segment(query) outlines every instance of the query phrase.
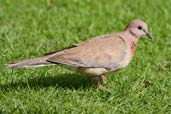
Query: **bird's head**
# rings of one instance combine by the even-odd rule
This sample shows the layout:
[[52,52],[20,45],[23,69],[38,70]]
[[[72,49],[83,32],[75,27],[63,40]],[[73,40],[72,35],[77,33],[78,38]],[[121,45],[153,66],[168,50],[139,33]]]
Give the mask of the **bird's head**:
[[146,35],[149,39],[153,39],[152,38],[149,33],[148,30],[147,24],[144,22],[140,20],[134,20],[130,22],[126,28],[126,31],[130,32],[131,34],[138,38],[139,38]]

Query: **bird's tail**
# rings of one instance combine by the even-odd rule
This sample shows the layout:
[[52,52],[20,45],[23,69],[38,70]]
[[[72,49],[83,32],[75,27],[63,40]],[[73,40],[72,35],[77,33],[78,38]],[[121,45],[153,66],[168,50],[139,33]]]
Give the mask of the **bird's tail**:
[[44,57],[30,59],[19,61],[14,62],[10,63],[7,64],[8,67],[13,68],[23,68],[34,67],[45,66],[49,65],[53,65],[54,64],[47,61],[45,60],[47,59],[46,56]]

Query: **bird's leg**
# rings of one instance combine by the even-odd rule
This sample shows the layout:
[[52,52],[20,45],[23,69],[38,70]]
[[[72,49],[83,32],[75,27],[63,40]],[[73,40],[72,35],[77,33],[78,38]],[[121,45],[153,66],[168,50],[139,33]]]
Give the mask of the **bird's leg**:
[[102,90],[103,86],[102,88],[100,76],[95,76],[90,79],[94,82],[95,82],[95,83],[98,88],[98,89]]
[[105,85],[107,81],[106,82],[106,78],[105,75],[100,75],[99,77],[102,84],[103,85]]

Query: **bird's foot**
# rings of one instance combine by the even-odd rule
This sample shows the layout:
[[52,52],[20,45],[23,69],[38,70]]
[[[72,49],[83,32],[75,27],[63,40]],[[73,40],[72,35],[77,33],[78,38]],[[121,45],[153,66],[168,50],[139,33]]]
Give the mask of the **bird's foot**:
[[106,83],[106,77],[103,75],[99,76],[96,76],[92,78],[92,81],[94,81],[98,89],[101,90],[103,89],[103,85],[107,84]]
[[99,75],[99,80],[100,80],[102,85],[106,85],[107,81],[105,75],[101,75],[100,77]]

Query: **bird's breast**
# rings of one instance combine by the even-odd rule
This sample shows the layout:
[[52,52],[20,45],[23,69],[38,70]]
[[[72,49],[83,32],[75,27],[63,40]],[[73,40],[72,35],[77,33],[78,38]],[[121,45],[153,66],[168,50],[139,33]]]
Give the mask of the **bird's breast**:
[[130,62],[135,53],[136,49],[136,43],[132,41],[133,42],[129,42],[128,47],[126,51],[126,55],[121,63],[120,67],[122,68],[127,66]]

